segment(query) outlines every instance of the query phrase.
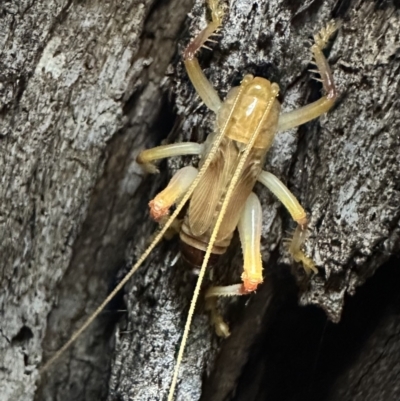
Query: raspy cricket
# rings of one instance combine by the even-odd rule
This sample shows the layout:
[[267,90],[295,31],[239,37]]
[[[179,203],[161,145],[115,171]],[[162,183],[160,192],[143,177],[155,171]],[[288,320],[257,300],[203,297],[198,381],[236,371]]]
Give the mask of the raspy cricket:
[[[317,269],[312,259],[303,252],[303,246],[308,234],[308,221],[306,212],[291,192],[277,177],[263,169],[265,158],[276,134],[305,123],[327,112],[333,105],[337,96],[333,78],[329,65],[322,51],[338,26],[332,21],[315,35],[311,50],[316,70],[324,90],[323,96],[313,103],[291,112],[280,113],[279,88],[278,84],[249,74],[243,76],[240,86],[231,89],[223,102],[202,71],[196,55],[207,42],[215,40],[215,35],[220,29],[224,18],[230,17],[217,0],[208,0],[211,13],[211,22],[189,44],[184,52],[183,61],[188,75],[197,93],[208,108],[215,113],[215,129],[202,144],[191,142],[169,144],[142,151],[136,160],[149,172],[158,171],[153,162],[164,158],[183,155],[199,155],[201,160],[198,167],[188,166],[181,169],[173,176],[166,188],[149,203],[151,217],[160,223],[160,229],[151,243],[124,278],[86,322],[71,338],[42,368],[42,373],[62,355],[103,310],[108,303],[123,287],[172,227],[179,230],[181,245],[181,257],[191,265],[200,268],[198,278],[183,333],[169,392],[168,400],[173,400],[179,375],[179,371],[194,312],[201,290],[207,267],[213,265],[218,266],[218,256],[226,252],[234,233],[238,229],[243,252],[243,270],[241,283],[229,283],[225,286],[215,286],[206,290],[205,297],[217,335],[224,337],[229,336],[229,328],[216,306],[217,297],[248,295],[255,292],[263,280],[263,269],[260,250],[262,215],[260,200],[252,190],[257,181],[266,187],[280,200],[298,226],[288,244],[288,250],[295,262],[301,263],[307,274],[317,273]],[[180,213],[187,204],[186,216],[180,220]]]

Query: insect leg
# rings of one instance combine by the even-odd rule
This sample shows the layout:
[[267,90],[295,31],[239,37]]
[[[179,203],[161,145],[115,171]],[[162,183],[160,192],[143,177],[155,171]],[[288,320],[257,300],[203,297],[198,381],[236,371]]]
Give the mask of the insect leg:
[[296,262],[301,262],[307,274],[310,274],[312,270],[314,273],[318,272],[312,259],[305,255],[301,248],[307,238],[307,225],[308,223],[306,213],[305,211],[295,197],[283,183],[274,175],[266,171],[262,171],[258,177],[258,181],[268,188],[284,205],[298,225],[295,231],[289,246],[289,251]]
[[159,159],[176,156],[189,155],[199,155],[203,153],[204,148],[204,144],[200,144],[193,142],[183,142],[181,143],[177,143],[159,146],[149,149],[141,151],[137,157],[136,161],[143,166],[146,171],[150,173],[157,173],[159,172],[155,165],[152,162]]
[[284,131],[295,127],[305,123],[327,112],[333,105],[337,96],[336,90],[332,74],[328,63],[322,51],[327,44],[331,36],[338,28],[338,24],[332,21],[323,29],[318,34],[314,36],[315,43],[311,48],[314,58],[314,62],[317,66],[318,71],[312,71],[319,73],[322,79],[316,79],[322,82],[325,95],[320,99],[308,105],[292,111],[290,112],[284,113],[280,116],[277,131]]
[[166,188],[164,190],[157,194],[155,198],[149,202],[150,214],[154,220],[159,221],[168,214],[170,207],[177,202],[188,189],[195,179],[198,173],[198,170],[192,166],[187,166],[177,171],[170,181]]
[[221,101],[216,91],[204,74],[195,55],[199,51],[201,47],[205,47],[205,42],[218,30],[222,23],[223,11],[218,2],[218,0],[209,0],[208,4],[211,10],[212,20],[188,45],[184,53],[184,63],[189,77],[198,94],[207,107],[211,109],[212,111],[217,112],[221,105]]
[[242,246],[244,261],[244,271],[241,277],[243,282],[244,292],[248,293],[256,290],[259,284],[263,283],[262,268],[262,261],[260,248],[262,221],[262,210],[260,202],[256,194],[252,192],[247,199],[239,220],[238,229]]
[[262,270],[262,261],[260,247],[262,220],[262,210],[260,202],[257,196],[252,192],[248,198],[242,211],[238,226],[239,233],[243,251],[244,263],[244,271],[242,275],[243,284],[238,284],[227,286],[218,286],[212,287],[206,292],[207,307],[211,312],[211,317],[215,327],[217,335],[224,337],[229,336],[229,328],[217,310],[216,305],[216,297],[223,296],[233,296],[244,295],[256,290],[259,284],[263,283]]
[[[166,188],[158,194],[154,199],[149,202],[151,216],[154,220],[159,221],[163,218],[168,215],[169,208],[180,199],[190,186],[194,180],[198,171],[194,167],[189,166],[179,170],[172,178]],[[187,155],[191,154],[196,155],[203,153],[204,148],[204,144],[200,144],[193,142],[178,143],[160,146],[142,151],[137,157],[137,162],[142,165],[149,173],[159,172],[155,165],[151,163],[152,161],[168,157]]]

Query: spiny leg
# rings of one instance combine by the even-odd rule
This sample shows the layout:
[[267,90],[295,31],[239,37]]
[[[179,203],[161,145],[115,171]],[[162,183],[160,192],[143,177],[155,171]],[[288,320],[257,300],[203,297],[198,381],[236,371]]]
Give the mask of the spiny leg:
[[329,39],[338,28],[338,23],[332,21],[314,37],[315,44],[311,48],[317,69],[311,71],[318,73],[322,79],[314,78],[322,82],[325,95],[320,99],[308,105],[287,113],[283,113],[280,117],[277,130],[280,131],[284,131],[296,127],[322,115],[328,111],[333,105],[337,96],[336,90],[332,74],[328,63],[322,51],[328,43]]
[[158,173],[159,171],[156,166],[152,163],[153,161],[169,157],[188,155],[199,155],[203,153],[204,148],[204,144],[200,144],[193,142],[180,142],[182,143],[177,143],[159,146],[141,151],[137,157],[136,161],[149,173]]
[[307,238],[307,225],[308,223],[306,213],[305,211],[296,198],[289,190],[276,176],[271,173],[263,170],[258,177],[258,181],[268,188],[283,204],[292,216],[293,220],[297,222],[298,224],[289,246],[289,251],[296,262],[301,262],[307,274],[312,272],[317,273],[318,271],[313,260],[305,255],[301,248]]
[[204,74],[195,55],[199,51],[201,47],[206,47],[205,44],[207,41],[211,41],[210,37],[218,30],[222,23],[223,11],[217,0],[209,0],[208,5],[211,10],[212,21],[208,23],[207,27],[200,32],[188,45],[184,53],[184,63],[189,77],[198,94],[207,107],[211,109],[212,111],[217,112],[221,105],[221,101],[216,91]]
[[259,284],[263,283],[262,270],[262,261],[260,248],[262,221],[262,210],[260,202],[257,196],[252,192],[248,198],[242,211],[238,226],[239,233],[242,246],[244,261],[244,271],[242,275],[243,284],[238,284],[227,286],[218,286],[212,287],[206,292],[207,307],[211,312],[211,317],[217,333],[217,335],[225,337],[229,336],[229,328],[217,310],[216,305],[216,297],[223,296],[234,296],[247,294],[256,290]]

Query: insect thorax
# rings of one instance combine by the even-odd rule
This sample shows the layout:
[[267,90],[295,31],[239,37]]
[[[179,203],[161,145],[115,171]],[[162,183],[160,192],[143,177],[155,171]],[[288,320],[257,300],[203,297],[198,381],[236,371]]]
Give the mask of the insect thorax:
[[[276,97],[278,88],[276,84],[272,84],[266,79],[250,75],[246,75],[239,87],[235,87],[230,90],[217,115],[216,121],[218,129],[222,129],[226,125],[226,136],[239,142],[246,144],[248,143],[252,135],[257,128],[270,102],[273,102],[266,119],[262,126],[254,146],[256,148],[261,148],[268,151],[274,139],[279,118],[280,108],[280,104]],[[236,101],[235,109],[231,116],[231,111]],[[239,99],[237,97],[240,91]]]

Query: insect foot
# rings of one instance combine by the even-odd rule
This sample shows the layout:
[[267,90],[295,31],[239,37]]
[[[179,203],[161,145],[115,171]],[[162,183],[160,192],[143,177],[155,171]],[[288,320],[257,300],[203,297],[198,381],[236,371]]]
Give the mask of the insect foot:
[[318,273],[318,271],[313,260],[305,255],[305,254],[301,249],[308,236],[307,229],[305,226],[298,225],[293,235],[293,237],[289,244],[288,249],[294,260],[299,263],[302,263],[304,269],[307,275],[309,275],[313,272],[314,273]]

